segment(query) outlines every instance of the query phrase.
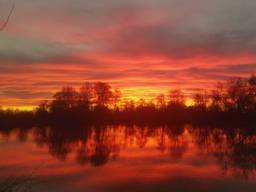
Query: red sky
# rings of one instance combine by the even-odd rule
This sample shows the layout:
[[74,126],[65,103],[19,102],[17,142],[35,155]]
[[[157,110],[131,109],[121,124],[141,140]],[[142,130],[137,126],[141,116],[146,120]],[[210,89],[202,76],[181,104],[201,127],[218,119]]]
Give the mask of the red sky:
[[[172,88],[180,88],[189,93],[202,89],[209,89],[219,81],[223,81],[234,76],[247,76],[256,71],[256,24],[256,1],[248,0],[197,0],[193,1],[181,0],[132,0],[128,1],[120,0],[43,0],[18,0],[16,4],[15,10],[6,29],[0,33],[0,106],[35,106],[40,100],[50,98],[55,91],[66,85],[80,86],[84,81],[104,81],[109,83],[114,87],[120,87],[125,97],[150,98],[159,93],[163,93]],[[0,0],[0,23],[7,16],[12,4],[13,0]]]

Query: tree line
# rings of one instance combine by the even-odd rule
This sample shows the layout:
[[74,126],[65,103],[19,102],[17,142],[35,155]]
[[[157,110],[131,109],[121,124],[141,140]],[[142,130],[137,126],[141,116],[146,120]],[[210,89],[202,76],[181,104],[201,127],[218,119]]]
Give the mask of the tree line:
[[254,119],[256,112],[256,77],[252,75],[248,78],[232,78],[223,83],[218,83],[216,87],[210,91],[203,91],[195,93],[189,98],[193,100],[192,106],[185,105],[188,98],[182,90],[178,89],[171,90],[166,94],[160,94],[152,101],[147,102],[143,99],[136,101],[123,101],[120,89],[113,89],[110,84],[102,82],[86,82],[77,90],[70,86],[64,87],[53,95],[52,99],[41,103],[34,112],[25,112],[1,111],[0,116],[1,121],[8,119],[12,122],[15,117],[19,121],[26,121],[25,118],[35,119],[41,122],[47,122],[52,121],[57,122],[65,120],[74,120],[77,122],[124,122],[128,123],[137,122],[148,122],[153,121],[158,122],[181,121],[198,121],[221,120],[226,121],[230,118],[239,118],[244,117]]

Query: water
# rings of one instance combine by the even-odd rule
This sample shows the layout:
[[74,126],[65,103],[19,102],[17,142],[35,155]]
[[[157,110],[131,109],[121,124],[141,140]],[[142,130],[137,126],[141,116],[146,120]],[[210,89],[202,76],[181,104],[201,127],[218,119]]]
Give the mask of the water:
[[121,191],[142,191],[173,191],[182,192],[193,191],[197,192],[212,191],[256,191],[256,133],[253,128],[210,128],[186,125],[164,126],[118,126],[113,126],[55,127],[7,129],[0,131],[0,181],[5,182],[7,177],[14,178],[20,178],[33,177],[33,180],[24,186],[29,187],[31,191],[41,192],[45,191],[49,192],[98,191],[110,192]]

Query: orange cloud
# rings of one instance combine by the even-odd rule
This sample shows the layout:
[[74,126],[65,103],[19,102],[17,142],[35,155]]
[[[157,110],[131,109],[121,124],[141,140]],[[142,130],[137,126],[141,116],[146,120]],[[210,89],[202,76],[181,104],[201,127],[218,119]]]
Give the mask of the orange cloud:
[[[18,2],[13,17],[5,31],[0,34],[0,73],[1,77],[0,88],[0,105],[7,106],[36,106],[40,100],[50,98],[53,93],[65,85],[70,85],[78,87],[85,81],[105,81],[122,90],[125,98],[142,98],[150,99],[161,92],[165,92],[173,88],[182,88],[188,95],[199,89],[209,89],[219,81],[223,81],[232,76],[247,76],[256,70],[255,42],[254,7],[254,2],[247,0],[243,7],[237,5],[229,0],[225,4],[219,1],[199,0],[196,4],[178,0],[168,2],[161,0],[156,2],[143,0],[139,3],[134,0],[127,2],[109,0],[107,5],[97,0],[90,2],[86,1],[74,3],[66,0],[57,0],[54,4],[47,1],[37,2]],[[4,1],[3,7],[8,7],[8,1]],[[226,9],[232,10],[227,13]]]

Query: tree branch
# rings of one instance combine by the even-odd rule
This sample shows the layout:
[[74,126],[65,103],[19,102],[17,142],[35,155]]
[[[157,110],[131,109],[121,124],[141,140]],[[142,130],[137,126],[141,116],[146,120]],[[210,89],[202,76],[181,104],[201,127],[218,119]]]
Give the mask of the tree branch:
[[13,14],[13,12],[15,8],[15,4],[13,4],[13,5],[8,15],[8,16],[5,21],[1,26],[0,24],[0,32],[4,30],[8,24],[12,14]]

